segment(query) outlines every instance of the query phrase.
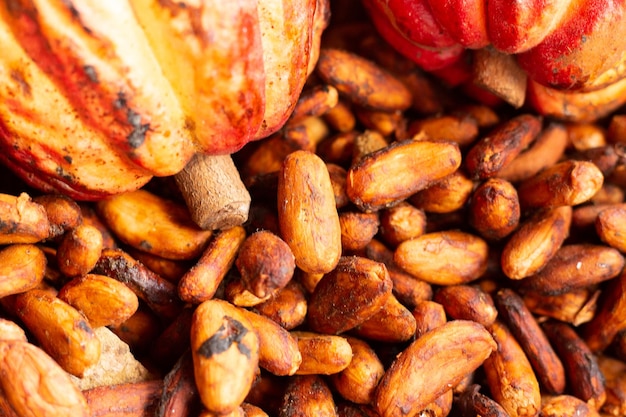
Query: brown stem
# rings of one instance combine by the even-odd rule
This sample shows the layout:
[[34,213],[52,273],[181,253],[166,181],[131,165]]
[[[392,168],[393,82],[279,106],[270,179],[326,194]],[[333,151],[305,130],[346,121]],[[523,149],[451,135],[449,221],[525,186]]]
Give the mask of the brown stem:
[[243,224],[247,220],[251,199],[250,194],[241,180],[239,173],[230,155],[212,155],[196,154],[182,171],[174,176],[190,211],[193,220],[202,228],[208,230],[224,229]]

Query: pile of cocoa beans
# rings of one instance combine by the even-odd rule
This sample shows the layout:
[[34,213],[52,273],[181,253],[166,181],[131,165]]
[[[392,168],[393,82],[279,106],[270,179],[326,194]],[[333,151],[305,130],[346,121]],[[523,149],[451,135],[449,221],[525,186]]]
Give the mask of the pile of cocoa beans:
[[[328,28],[317,66],[288,123],[278,134],[246,146],[233,157],[253,199],[247,223],[224,230],[204,231],[193,223],[172,178],[156,178],[140,190],[96,202],[78,202],[60,195],[46,195],[23,185],[7,170],[0,174],[0,416],[369,416],[511,416],[626,416],[626,158],[626,108],[595,122],[549,120],[524,108],[514,109],[489,94],[469,87],[450,88],[386,47],[367,21],[354,17]],[[77,382],[101,361],[100,328],[106,328],[122,340],[147,371],[143,379],[81,389]]]

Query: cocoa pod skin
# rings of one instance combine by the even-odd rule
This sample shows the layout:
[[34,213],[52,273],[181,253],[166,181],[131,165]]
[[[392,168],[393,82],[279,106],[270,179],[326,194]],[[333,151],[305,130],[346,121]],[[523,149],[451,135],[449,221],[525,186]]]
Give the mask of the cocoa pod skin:
[[495,295],[495,300],[501,320],[505,323],[524,351],[533,368],[542,387],[552,394],[560,394],[564,392],[566,384],[565,370],[561,361],[551,345],[536,319],[528,309],[519,295],[509,288],[502,288]]
[[565,323],[550,320],[542,323],[542,327],[555,350],[561,359],[565,368],[567,381],[577,381],[570,386],[571,394],[584,401],[597,410],[606,402],[606,390],[604,384],[604,378],[599,366],[597,358],[582,339],[571,326]]
[[35,417],[39,416],[62,417],[71,416],[84,417],[91,416],[85,397],[75,385],[68,375],[54,360],[41,349],[25,341],[11,340],[0,340],[0,387],[6,400],[17,414],[21,417]]
[[496,347],[495,341],[484,327],[474,322],[455,320],[439,326],[417,339],[401,352],[385,373],[377,388],[373,405],[378,413],[384,417],[415,416],[429,404],[447,391],[480,366]]
[[539,384],[532,367],[523,350],[511,332],[502,322],[496,321],[490,328],[491,333],[497,344],[497,348],[483,364],[488,386],[492,396],[507,412],[512,417],[536,416],[539,412],[541,407],[541,394]]
[[394,253],[394,261],[401,268],[417,278],[436,285],[451,285],[468,283],[480,277],[486,271],[488,256],[488,245],[483,239],[472,234],[455,230],[433,232],[402,242],[396,249]]
[[363,211],[376,211],[396,204],[428,186],[435,181],[439,180],[455,172],[461,164],[461,154],[457,144],[450,142],[442,142],[410,139],[393,143],[386,147],[367,155],[351,166],[347,173],[346,190],[351,201]]
[[234,411],[243,402],[251,387],[258,367],[259,357],[259,343],[257,335],[248,320],[238,307],[220,299],[213,299],[201,303],[194,311],[191,328],[191,347],[196,385],[203,404],[208,411],[224,414]]
[[555,295],[602,282],[615,277],[619,274],[624,266],[624,257],[615,249],[605,246],[604,245],[584,244],[574,244],[562,246],[545,266],[538,272],[520,282],[520,288],[522,292],[532,291],[547,295]]
[[298,375],[291,378],[287,386],[277,414],[278,417],[292,417],[307,416],[336,417],[335,403],[329,386],[321,376],[317,375]]
[[465,159],[465,166],[472,179],[487,179],[495,176],[529,145],[535,138],[541,130],[542,124],[541,118],[530,114],[522,114],[504,122],[474,144],[470,149]]
[[30,244],[16,244],[7,246],[0,250],[0,298],[10,295],[20,293],[36,287],[43,281],[46,270],[47,259],[43,251],[37,246]]
[[278,203],[278,215],[281,237],[290,247],[295,257],[295,263],[301,269],[310,273],[326,273],[331,271],[337,264],[341,255],[341,229],[332,186],[327,166],[319,156],[307,151],[296,151],[289,154],[284,160],[279,174],[277,195]]
[[371,317],[381,309],[392,292],[392,282],[384,264],[366,258],[353,256],[355,257],[341,257],[336,268],[321,279],[310,296],[308,306],[308,323],[312,330],[323,333],[332,334],[339,334],[355,327]]

